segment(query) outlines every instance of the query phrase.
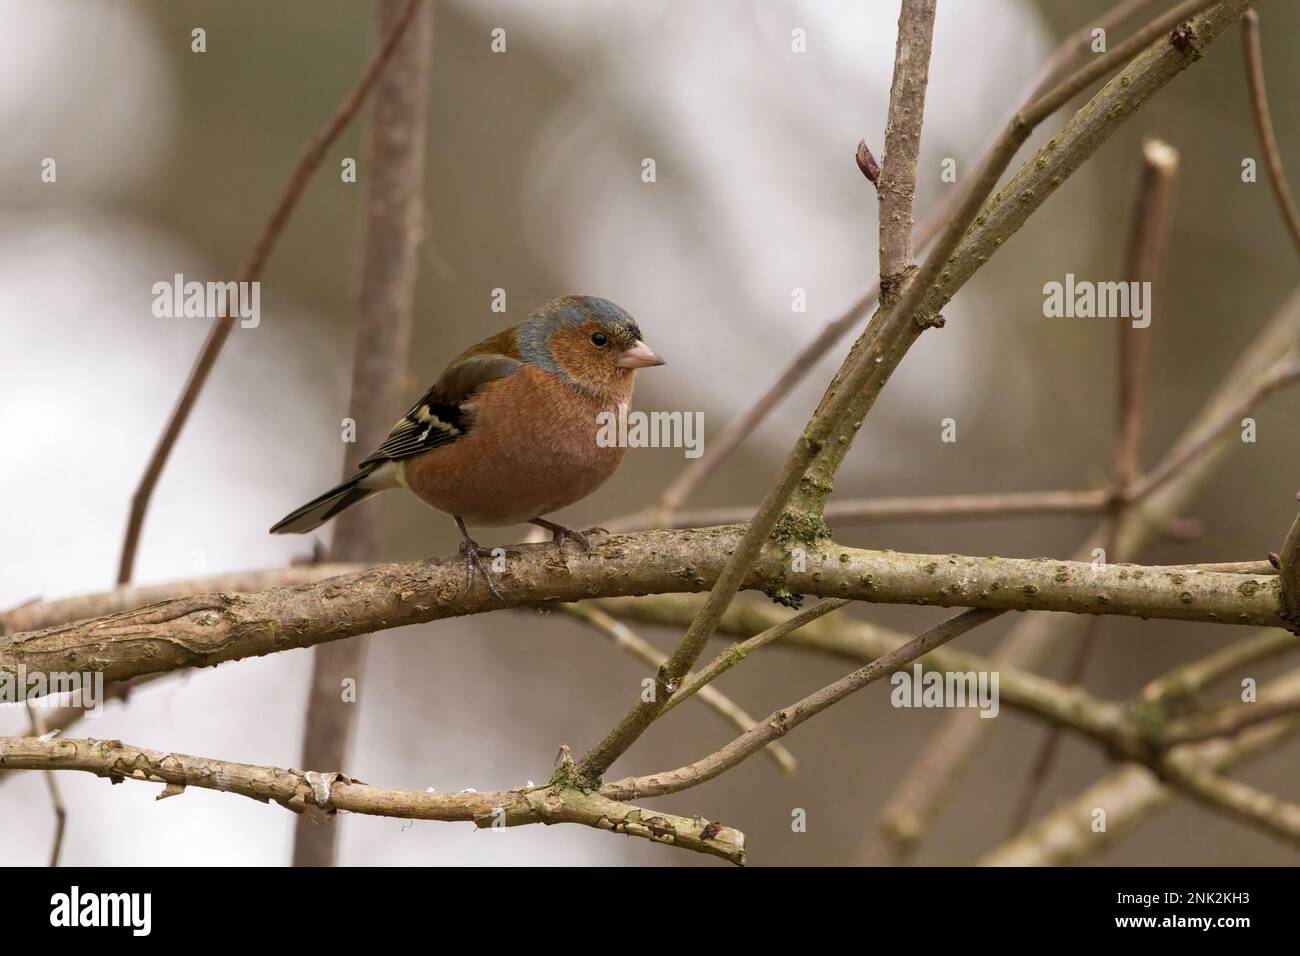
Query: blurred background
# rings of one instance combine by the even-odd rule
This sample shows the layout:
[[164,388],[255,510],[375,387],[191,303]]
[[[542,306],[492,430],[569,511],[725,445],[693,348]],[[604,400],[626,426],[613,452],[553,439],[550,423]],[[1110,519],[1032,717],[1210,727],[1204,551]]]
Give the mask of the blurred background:
[[[425,212],[411,367],[412,400],[460,350],[564,292],[598,293],[628,308],[670,365],[640,380],[638,407],[701,410],[711,437],[875,276],[878,201],[852,160],[862,136],[881,155],[898,9],[897,0],[660,0],[632,5],[595,0],[436,0]],[[111,587],[131,495],[207,330],[207,320],[154,318],[151,285],[163,279],[233,279],[304,147],[355,83],[372,52],[373,8],[363,0],[1,0],[0,107],[0,424],[4,554],[0,607]],[[1110,465],[1114,410],[1114,323],[1042,317],[1042,284],[1064,277],[1119,278],[1143,136],[1161,136],[1182,152],[1163,298],[1156,305],[1145,464],[1159,456],[1297,281],[1296,263],[1266,181],[1240,182],[1241,158],[1259,157],[1235,29],[1117,133],[944,309],[949,324],[914,347],[867,422],[837,483],[838,497],[1102,487]],[[268,536],[271,522],[333,482],[340,465],[354,331],[354,275],[363,184],[340,181],[340,160],[363,153],[355,122],[315,176],[263,275],[260,327],[235,331],[155,491],[134,575],[142,583],[280,565],[311,552],[311,539]],[[547,779],[559,744],[585,750],[625,711],[646,669],[564,615],[509,612],[385,632],[371,641],[350,775],[393,788],[494,789]],[[785,738],[802,768],[788,779],[761,758],[655,806],[721,820],[748,833],[751,864],[844,864],[942,713],[892,709],[882,686],[853,697]],[[942,197],[941,160],[954,157],[960,174],[1056,43],[1110,5],[1100,0],[939,2],[916,218]],[[243,762],[295,767],[300,757],[310,653],[294,651],[158,681],[70,733]],[[281,809],[199,789],[157,804],[155,788],[65,773],[66,864],[286,864],[294,819]],[[1259,559],[1278,546],[1295,512],[1300,394],[1285,393],[1258,410],[1258,442],[1240,445],[1193,510],[1203,536],[1149,550],[1150,563]],[[341,864],[487,863],[696,865],[714,861],[574,826],[476,833],[470,825],[343,817]],[[1042,729],[1004,706],[995,730],[916,862],[966,864],[1002,839]],[[1116,864],[1293,864],[1294,852],[1180,799],[1097,861]],[[1093,517],[835,528],[845,544],[916,551],[1068,556],[1097,523]],[[1118,699],[1168,667],[1245,633],[1199,625],[1107,619],[1088,684]],[[848,338],[697,494],[690,506],[756,503],[849,344]],[[720,686],[752,714],[763,715],[843,675],[848,665],[777,648],[730,673]],[[1263,4],[1265,62],[1282,155],[1300,165],[1300,60],[1293,56],[1300,6]],[[735,734],[708,709],[687,705],[659,724],[613,770],[615,776],[677,767],[715,749]],[[645,506],[684,465],[681,449],[635,449],[605,488],[561,516],[579,528]],[[29,772],[0,782],[0,862],[43,864],[54,825],[42,778]],[[363,504],[386,516],[392,560],[449,553],[459,541],[453,522],[405,495]],[[1094,781],[1109,765],[1097,749],[1068,737],[1038,810]],[[1296,800],[1295,742],[1237,771],[1240,778]],[[939,619],[935,609],[860,606],[841,612],[913,632]],[[1004,618],[959,642],[982,653],[1014,623]],[[25,732],[24,713],[0,708],[0,733]],[[942,418],[958,419],[958,442],[940,442]],[[507,315],[491,312],[492,289],[507,289]],[[192,28],[207,30],[207,53],[190,52]],[[646,628],[642,634],[667,649],[678,635]],[[57,159],[57,183],[40,181],[43,158]],[[507,53],[490,51],[491,30],[506,29]],[[792,809],[807,810],[807,833],[791,832]],[[515,541],[523,529],[498,529],[485,544]],[[806,289],[807,312],[791,311],[793,289]],[[790,49],[793,29],[806,30],[806,53]],[[640,179],[645,157],[656,160],[657,182]]]

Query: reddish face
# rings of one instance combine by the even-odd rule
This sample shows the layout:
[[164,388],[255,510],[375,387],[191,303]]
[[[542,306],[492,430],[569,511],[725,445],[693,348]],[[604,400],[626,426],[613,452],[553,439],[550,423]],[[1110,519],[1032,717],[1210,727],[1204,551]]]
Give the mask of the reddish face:
[[637,330],[618,323],[594,319],[571,326],[561,327],[554,332],[550,344],[551,353],[560,369],[577,383],[597,391],[605,391],[622,384],[638,369],[664,364],[664,360],[637,337]]

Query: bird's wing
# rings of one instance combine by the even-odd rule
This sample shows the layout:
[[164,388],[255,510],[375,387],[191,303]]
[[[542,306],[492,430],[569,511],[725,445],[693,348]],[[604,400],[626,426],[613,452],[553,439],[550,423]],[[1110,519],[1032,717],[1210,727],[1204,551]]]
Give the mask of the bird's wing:
[[360,463],[359,467],[410,457],[431,449],[452,443],[462,437],[468,429],[467,405],[474,393],[485,384],[514,374],[523,362],[517,357],[484,348],[497,343],[491,338],[481,346],[472,349],[453,362],[438,380],[394,426],[383,443]]

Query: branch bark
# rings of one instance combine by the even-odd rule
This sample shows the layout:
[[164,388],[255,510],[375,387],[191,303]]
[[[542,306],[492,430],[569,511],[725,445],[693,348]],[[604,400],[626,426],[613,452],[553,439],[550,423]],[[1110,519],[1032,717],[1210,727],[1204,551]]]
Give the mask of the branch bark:
[[[376,567],[316,583],[237,594],[223,593],[192,595],[107,617],[0,637],[0,672],[17,673],[20,664],[30,672],[95,671],[111,681],[311,646],[389,628],[500,609],[504,606],[488,592],[464,592],[464,565],[454,557]],[[789,552],[779,544],[768,545],[740,583],[747,588],[770,591],[778,581],[782,591],[870,602],[1000,610],[1044,610],[1281,627],[1278,576],[1167,570],[1113,564],[1097,567],[1088,562],[867,551],[824,541],[806,548],[804,570],[789,571]],[[497,581],[510,607],[634,594],[694,592],[709,589],[742,539],[742,528],[724,527],[700,530],[648,532],[604,539],[587,555],[559,564],[553,546],[537,544],[510,549]]]
[[298,814],[317,809],[316,817],[342,811],[397,818],[471,822],[482,828],[531,824],[575,823],[723,858],[741,866],[745,861],[745,838],[742,832],[699,817],[688,818],[635,807],[568,786],[552,785],[532,789],[447,794],[378,788],[334,773],[321,774],[154,751],[112,740],[0,737],[0,769],[83,770],[117,783],[126,780],[166,784],[158,798],[174,796],[189,786],[241,795],[262,802],[273,801]]
[[124,585],[109,591],[27,604],[0,615],[0,634],[38,630],[89,618],[111,615],[184,596],[212,592],[241,592],[316,582],[362,570],[366,565],[353,563],[331,563],[235,573],[140,586]]
[[885,138],[885,151],[877,188],[880,201],[879,246],[879,272],[883,289],[896,286],[901,276],[912,264],[913,205],[936,8],[935,0],[902,0]]

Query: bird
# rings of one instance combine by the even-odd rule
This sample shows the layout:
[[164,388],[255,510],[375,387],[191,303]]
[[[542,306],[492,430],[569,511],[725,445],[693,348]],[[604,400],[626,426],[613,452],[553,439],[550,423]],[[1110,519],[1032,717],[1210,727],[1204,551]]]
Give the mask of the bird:
[[459,549],[465,556],[468,591],[476,568],[498,600],[504,600],[481,558],[492,554],[473,539],[466,525],[493,527],[530,523],[549,531],[561,554],[567,539],[590,551],[589,535],[548,520],[545,516],[584,499],[613,475],[627,450],[619,442],[597,441],[602,413],[619,414],[619,406],[630,404],[636,370],[665,364],[664,359],[645,344],[638,324],[624,309],[605,299],[589,295],[568,295],[549,301],[518,324],[481,341],[456,357],[348,479],[293,511],[269,529],[273,534],[310,532],[348,508],[381,491],[403,487],[434,508],[453,517],[463,539]]

